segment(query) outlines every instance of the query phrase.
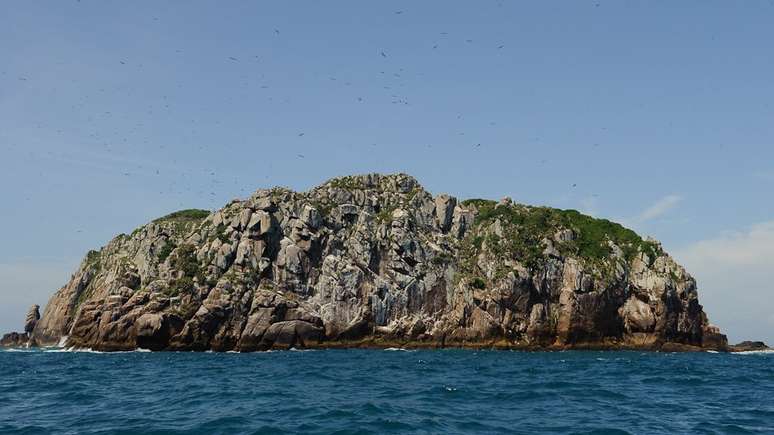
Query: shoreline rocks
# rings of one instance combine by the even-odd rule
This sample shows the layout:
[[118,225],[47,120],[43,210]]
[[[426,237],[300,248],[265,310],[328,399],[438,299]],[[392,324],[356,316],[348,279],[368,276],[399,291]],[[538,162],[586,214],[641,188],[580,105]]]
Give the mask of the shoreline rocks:
[[740,352],[763,351],[767,351],[774,350],[765,343],[761,341],[745,341],[728,347],[731,352]]

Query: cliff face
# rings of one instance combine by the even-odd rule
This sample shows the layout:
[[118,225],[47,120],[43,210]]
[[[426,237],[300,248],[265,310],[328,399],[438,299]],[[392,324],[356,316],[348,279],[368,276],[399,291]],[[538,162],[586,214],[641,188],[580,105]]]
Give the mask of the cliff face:
[[408,175],[371,175],[336,178],[304,194],[280,188],[256,191],[248,200],[234,201],[215,213],[187,210],[154,221],[127,235],[120,235],[99,251],[90,251],[68,284],[53,295],[30,335],[37,344],[54,344],[65,336],[67,345],[107,350],[143,348],[189,350],[245,351],[293,347],[342,346],[491,346],[521,348],[611,347],[664,348],[697,347],[724,348],[726,338],[710,325],[698,301],[695,280],[656,244],[616,224],[569,211],[482,200],[459,201],[447,195],[432,196]]

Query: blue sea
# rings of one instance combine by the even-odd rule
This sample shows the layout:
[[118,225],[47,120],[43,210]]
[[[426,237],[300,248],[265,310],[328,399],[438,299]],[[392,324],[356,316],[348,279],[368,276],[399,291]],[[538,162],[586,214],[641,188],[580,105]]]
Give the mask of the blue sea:
[[102,353],[29,350],[0,352],[0,433],[27,434],[229,434],[246,433],[373,434],[396,433],[437,434],[472,433],[500,434],[570,433],[574,434],[733,433],[774,433],[774,353],[731,354],[691,353],[597,352],[584,351],[538,352],[449,350],[393,350],[338,350],[282,351],[244,354],[228,353]]

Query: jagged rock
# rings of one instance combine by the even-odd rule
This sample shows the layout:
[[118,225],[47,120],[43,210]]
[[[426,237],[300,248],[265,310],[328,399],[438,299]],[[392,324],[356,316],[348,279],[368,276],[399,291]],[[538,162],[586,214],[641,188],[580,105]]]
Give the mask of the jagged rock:
[[[333,179],[305,193],[279,188],[258,190],[246,200],[234,200],[216,212],[185,210],[156,220],[127,235],[118,236],[99,251],[90,251],[70,281],[52,296],[40,320],[32,309],[25,325],[33,343],[52,344],[67,336],[67,345],[107,350],[143,348],[187,350],[248,351],[290,347],[418,342],[428,346],[571,347],[605,346],[656,348],[663,346],[725,349],[725,337],[709,322],[698,301],[696,281],[653,241],[644,240],[623,227],[574,212],[518,204],[509,199],[459,201],[448,195],[431,196],[411,176],[370,174]],[[26,333],[5,338],[8,343],[26,342]]]
[[40,319],[39,306],[35,304],[31,306],[26,316],[24,330],[26,334],[31,334],[33,331],[39,319]]
[[458,206],[457,205],[453,211],[451,233],[456,237],[460,239],[464,237],[467,230],[470,226],[472,226],[475,214],[472,210]]
[[3,335],[0,339],[0,347],[4,347],[15,348],[28,346],[27,345],[29,341],[29,337],[27,333],[11,332]]
[[235,262],[236,265],[250,267],[253,269],[259,269],[260,261],[265,249],[265,242],[261,240],[242,239],[239,244],[237,250]]
[[435,211],[437,223],[443,232],[448,232],[451,226],[454,215],[454,211],[457,204],[457,199],[445,194],[436,196],[435,201]]
[[322,217],[317,209],[308,205],[305,205],[302,212],[301,216],[301,220],[309,227],[313,229],[319,228],[322,224]]

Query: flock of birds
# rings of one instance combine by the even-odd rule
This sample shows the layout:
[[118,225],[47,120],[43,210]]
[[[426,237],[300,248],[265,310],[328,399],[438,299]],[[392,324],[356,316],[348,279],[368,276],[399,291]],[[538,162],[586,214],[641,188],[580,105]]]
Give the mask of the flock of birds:
[[[205,169],[193,170],[189,168],[184,169],[174,158],[161,164],[157,161],[145,161],[128,156],[118,157],[122,151],[129,149],[141,131],[147,131],[151,121],[137,122],[133,125],[124,124],[111,133],[104,132],[104,125],[115,125],[115,118],[106,124],[102,123],[114,117],[113,110],[105,110],[100,113],[87,116],[87,121],[97,125],[93,132],[88,135],[91,141],[102,142],[105,160],[90,163],[92,167],[105,170],[112,170],[119,167],[130,167],[119,172],[126,178],[145,177],[149,174],[158,177],[171,173],[169,185],[165,190],[159,191],[160,196],[167,193],[209,195],[215,203],[225,180],[217,172]],[[395,90],[402,87],[401,78],[410,73],[404,69],[386,65],[387,69],[378,72],[384,77],[381,88],[389,93],[390,104],[406,106],[411,105],[408,98]],[[155,115],[172,112],[173,104],[166,94],[160,100],[147,106],[146,115],[152,120]],[[82,96],[82,102],[73,102],[72,109],[76,111],[91,104],[90,100],[103,101],[107,94],[105,88],[98,88],[99,96],[93,99],[87,94]],[[62,161],[77,160],[68,158],[67,152],[47,151],[43,158]],[[257,55],[247,58],[237,55],[227,55],[224,60],[237,64],[248,60],[258,62],[262,59]],[[190,181],[205,174],[209,179],[210,189],[195,188]],[[117,61],[122,68],[128,67],[143,68],[142,63],[123,58]],[[376,51],[378,57],[386,61],[392,58],[387,47]],[[250,183],[243,183],[234,176],[233,183],[238,190],[245,191]],[[197,134],[197,120],[191,119],[191,129],[189,137],[193,139]],[[501,51],[506,49],[506,44],[501,42],[488,45],[490,49]],[[475,152],[484,146],[477,141],[470,145]],[[450,34],[446,32],[439,32],[439,39],[449,40]],[[136,89],[123,89],[131,97],[137,97],[133,92],[141,93]],[[306,153],[295,152],[296,159],[307,159]],[[441,44],[436,42],[429,46],[431,51],[438,50]],[[354,98],[360,104],[367,100],[362,94]],[[296,131],[297,138],[306,138],[306,131]],[[466,44],[473,44],[474,40],[470,38],[458,39]],[[27,82],[31,79],[27,75],[18,77],[19,81]],[[281,37],[281,30],[276,28],[273,31],[275,37]],[[150,145],[149,136],[142,140],[142,145]],[[327,78],[333,82],[339,82],[339,78],[331,76]],[[259,89],[268,89],[269,85],[262,82]],[[158,145],[159,151],[167,152],[164,145]],[[407,11],[397,10],[394,15],[402,15]],[[351,86],[351,81],[340,81],[346,86]],[[199,145],[197,150],[206,151],[204,145]],[[457,114],[457,120],[461,120],[464,114]],[[495,126],[497,122],[491,121],[489,126]],[[459,133],[460,137],[466,135],[465,131]],[[548,159],[542,159],[540,163],[545,164]],[[57,134],[62,134],[62,129],[57,129]],[[578,183],[572,183],[572,188],[576,188]],[[246,84],[251,78],[245,76]],[[38,124],[39,129],[43,129],[43,124]],[[216,124],[220,121],[209,120]],[[176,53],[183,52],[177,48]],[[370,145],[375,148],[376,143]],[[34,152],[30,155],[34,158]]]

